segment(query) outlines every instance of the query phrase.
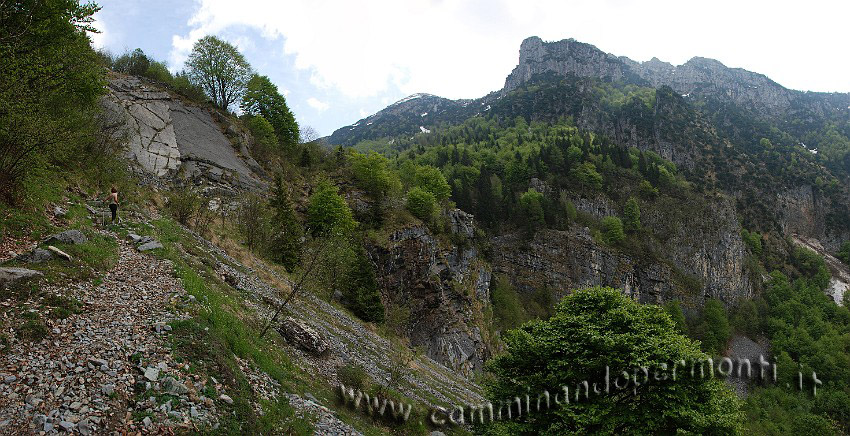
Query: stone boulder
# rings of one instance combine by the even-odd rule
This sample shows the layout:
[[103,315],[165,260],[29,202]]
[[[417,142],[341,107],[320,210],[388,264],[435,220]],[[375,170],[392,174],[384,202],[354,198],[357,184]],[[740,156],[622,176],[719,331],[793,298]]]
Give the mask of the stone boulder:
[[2,267],[0,270],[0,290],[10,289],[23,284],[27,281],[34,278],[43,276],[44,275],[40,272],[23,268],[9,267]]
[[16,259],[29,263],[39,263],[47,261],[53,258],[53,256],[51,252],[47,250],[39,248],[37,248],[26,254],[20,256]]
[[328,342],[314,329],[305,323],[288,316],[288,318],[282,322],[278,330],[283,337],[292,345],[313,355],[322,355],[330,348]]
[[45,244],[54,244],[58,243],[65,244],[77,245],[87,243],[88,239],[81,231],[73,229],[75,230],[68,230],[50,236],[42,242]]
[[163,248],[163,245],[157,241],[153,240],[143,244],[136,248],[139,252],[143,252],[155,249]]

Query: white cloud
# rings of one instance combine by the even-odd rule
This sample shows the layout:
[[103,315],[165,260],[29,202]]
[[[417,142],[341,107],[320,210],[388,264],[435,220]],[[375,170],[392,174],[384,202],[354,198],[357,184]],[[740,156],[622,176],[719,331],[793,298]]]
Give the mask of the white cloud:
[[199,0],[200,7],[189,22],[189,34],[174,36],[170,65],[182,65],[197,38],[238,26],[258,28],[267,39],[282,37],[284,53],[295,56],[295,67],[309,72],[311,84],[351,97],[379,96],[396,86],[404,93],[427,92],[452,98],[472,98],[500,88],[516,63],[519,45],[523,38],[534,35],[550,41],[572,37],[618,55],[644,61],[654,56],[679,65],[694,56],[714,57],[730,66],[741,67],[764,73],[786,86],[801,89],[850,91],[846,71],[850,70],[850,58],[841,56],[836,50],[846,38],[844,18],[850,15],[850,4],[812,0],[803,4],[784,0],[746,2],[722,0],[709,4],[664,0],[652,3],[624,0],[531,0],[522,2],[507,0],[475,0],[467,2],[431,0],[375,0],[370,2],[295,0],[283,2],[275,0]]
[[311,97],[307,99],[307,104],[311,107],[320,112],[322,112],[326,110],[330,107],[328,103],[323,102],[314,97]]

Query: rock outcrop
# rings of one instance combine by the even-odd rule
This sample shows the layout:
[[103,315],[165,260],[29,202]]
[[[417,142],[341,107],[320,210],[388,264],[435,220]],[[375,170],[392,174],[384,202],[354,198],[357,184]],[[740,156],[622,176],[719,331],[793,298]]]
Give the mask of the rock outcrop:
[[[753,292],[748,272],[745,266],[746,250],[740,236],[736,215],[730,200],[721,200],[709,207],[713,212],[702,216],[702,224],[682,227],[670,223],[686,222],[685,218],[645,211],[642,219],[648,228],[662,229],[666,239],[660,248],[663,255],[659,258],[646,253],[639,257],[597,242],[586,227],[573,226],[567,230],[543,230],[538,232],[531,241],[526,241],[518,234],[504,235],[493,239],[494,271],[509,277],[514,285],[527,292],[546,287],[560,297],[573,289],[589,286],[607,286],[619,288],[642,303],[661,303],[675,299],[683,301],[687,306],[698,306],[707,298],[716,298],[730,304],[741,298],[751,297]],[[573,199],[577,209],[599,218],[618,214],[610,200],[604,197]]]
[[404,228],[391,233],[388,243],[367,247],[376,266],[376,274],[385,304],[409,311],[406,333],[412,345],[424,347],[427,356],[466,375],[481,369],[490,352],[487,345],[487,332],[483,330],[482,308],[489,304],[489,290],[491,275],[488,267],[478,259],[477,251],[468,240],[474,233],[471,215],[455,210],[450,215],[458,237],[466,242],[465,246],[442,246],[425,226],[416,226]]
[[112,75],[108,83],[109,94],[101,101],[106,111],[108,123],[119,127],[116,131],[116,138],[126,141],[126,155],[145,173],[164,180],[180,179],[196,184],[206,184],[227,189],[258,189],[267,186],[262,177],[262,170],[249,153],[250,136],[242,132],[225,117],[214,110],[188,103],[136,77]]

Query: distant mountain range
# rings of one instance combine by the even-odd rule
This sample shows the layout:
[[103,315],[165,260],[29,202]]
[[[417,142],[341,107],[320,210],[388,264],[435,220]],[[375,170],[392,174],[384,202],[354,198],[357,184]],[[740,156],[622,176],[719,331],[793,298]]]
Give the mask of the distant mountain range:
[[764,75],[737,68],[730,68],[713,59],[694,57],[683,65],[675,66],[655,58],[643,63],[606,53],[592,45],[569,39],[556,42],[545,42],[537,37],[530,37],[522,42],[519,53],[519,63],[507,78],[502,89],[475,100],[451,100],[428,94],[414,94],[352,125],[340,128],[327,138],[331,144],[352,145],[361,140],[415,133],[433,129],[441,123],[453,123],[487,111],[488,105],[540,76],[591,78],[621,83],[658,88],[667,86],[689,101],[709,100],[716,105],[732,105],[760,119],[774,120],[798,119],[802,120],[827,117],[850,121],[850,93],[834,93],[806,92],[787,89]]

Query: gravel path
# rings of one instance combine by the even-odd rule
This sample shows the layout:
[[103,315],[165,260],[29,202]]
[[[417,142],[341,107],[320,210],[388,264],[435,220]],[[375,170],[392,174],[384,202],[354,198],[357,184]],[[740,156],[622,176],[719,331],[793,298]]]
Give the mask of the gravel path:
[[[184,309],[189,298],[174,275],[172,264],[138,252],[122,240],[118,264],[104,276],[102,283],[92,282],[75,283],[69,286],[44,286],[45,295],[55,294],[78,299],[82,304],[80,312],[62,320],[53,320],[41,313],[49,332],[48,337],[37,344],[13,340],[9,352],[0,357],[0,434],[13,434],[66,431],[88,434],[116,434],[140,430],[152,432],[161,427],[193,427],[198,424],[215,425],[215,409],[211,400],[200,398],[194,386],[198,381],[184,374],[188,369],[174,362],[162,336],[169,328],[165,322],[188,316]],[[145,399],[136,402],[133,392],[150,390],[179,390],[180,403],[161,406]],[[30,306],[36,310],[41,306],[33,301]]]

